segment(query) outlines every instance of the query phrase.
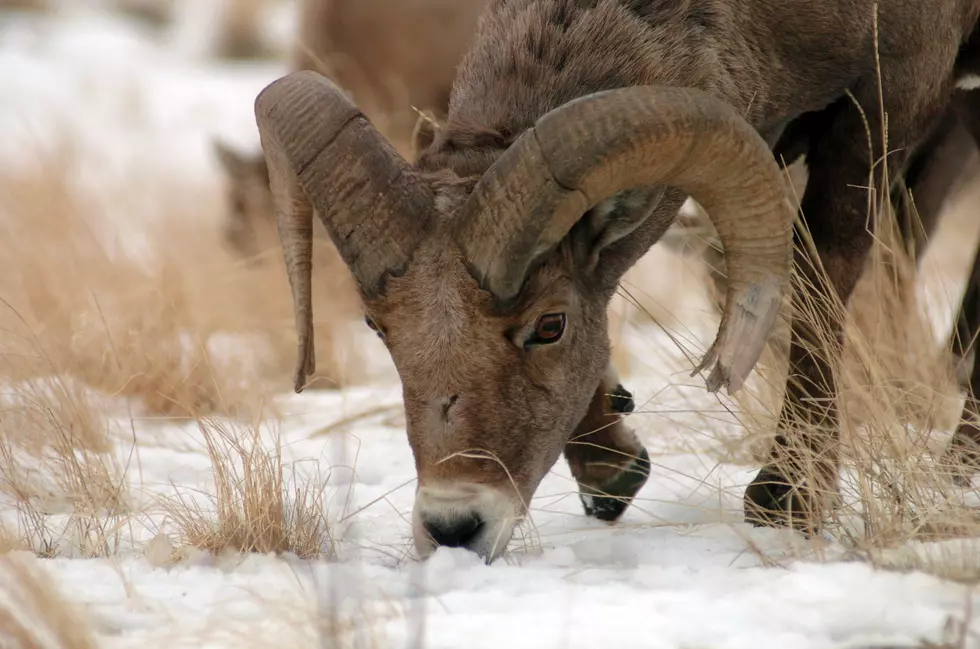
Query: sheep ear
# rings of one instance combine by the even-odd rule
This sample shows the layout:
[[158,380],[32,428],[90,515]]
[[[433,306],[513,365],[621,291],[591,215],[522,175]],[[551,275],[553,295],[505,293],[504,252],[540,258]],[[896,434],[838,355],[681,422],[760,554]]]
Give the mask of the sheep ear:
[[242,177],[247,175],[250,160],[244,155],[222,140],[215,138],[212,141],[212,147],[217,159],[226,172],[233,177]]
[[261,150],[251,155],[240,152],[221,140],[212,139],[212,148],[219,163],[230,178],[238,180],[252,182],[264,181],[268,184],[268,169],[265,157]]
[[593,208],[588,218],[589,227],[592,237],[592,243],[589,258],[589,268],[594,268],[601,253],[610,246],[633,234],[646,220],[658,206],[665,192],[665,187],[654,187],[647,189],[626,191]]

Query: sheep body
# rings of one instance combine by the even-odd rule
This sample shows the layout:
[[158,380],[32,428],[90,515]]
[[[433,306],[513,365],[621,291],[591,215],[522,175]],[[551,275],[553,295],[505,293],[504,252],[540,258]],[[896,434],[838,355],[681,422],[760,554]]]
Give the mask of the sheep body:
[[[616,520],[646,480],[649,456],[610,404],[618,383],[609,356],[605,310],[621,277],[665,233],[688,196],[703,204],[725,245],[730,282],[719,334],[700,367],[709,367],[708,387],[738,389],[759,354],[790,275],[792,220],[776,159],[806,156],[808,177],[800,205],[831,289],[846,303],[863,268],[874,235],[867,227],[869,169],[875,186],[900,175],[910,154],[948,108],[957,85],[974,73],[980,0],[790,0],[776,5],[758,0],[491,0],[456,74],[446,121],[413,165],[400,158],[332,85],[314,75],[294,74],[272,84],[257,98],[256,113],[277,201],[278,222],[294,294],[300,340],[296,390],[312,369],[307,252],[310,220],[315,209],[358,285],[370,325],[383,337],[402,380],[408,432],[420,480],[413,522],[417,549],[425,555],[438,545],[463,545],[492,560],[548,469],[564,451],[588,514]],[[754,524],[788,525],[811,532],[822,520],[838,482],[838,425],[830,361],[842,324],[819,308],[814,319],[793,319],[789,377],[778,431],[769,460],[745,492],[745,515]],[[795,296],[798,304],[824,280],[798,255],[805,288]],[[881,113],[888,114],[888,156],[883,155]]]

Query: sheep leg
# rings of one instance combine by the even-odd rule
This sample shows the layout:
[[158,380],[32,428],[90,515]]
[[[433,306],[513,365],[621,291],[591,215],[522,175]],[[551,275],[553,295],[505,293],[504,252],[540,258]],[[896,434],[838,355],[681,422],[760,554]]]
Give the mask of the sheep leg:
[[650,471],[650,459],[647,451],[622,420],[634,407],[632,396],[611,374],[600,382],[587,413],[563,449],[572,474],[579,486],[579,493],[586,515],[605,521],[615,521],[620,517],[646,482]]
[[902,237],[907,253],[918,263],[924,255],[929,240],[936,228],[945,203],[955,188],[962,173],[964,164],[976,146],[964,128],[955,110],[949,108],[926,139],[913,151],[902,177],[894,183],[891,194],[892,204],[895,208]]
[[[972,171],[970,158],[976,152],[978,145],[967,126],[968,119],[958,113],[968,106],[963,97],[956,97],[937,125],[911,155],[903,177],[897,180],[892,191],[892,203],[895,208],[903,241],[907,252],[917,264],[921,262],[928,244],[939,222],[945,204],[954,193],[966,171]],[[950,332],[948,346],[952,354],[960,387],[967,390],[970,380],[968,367],[973,364],[969,359],[976,328],[969,308],[964,301],[954,322],[954,329]],[[963,300],[971,299],[969,286]]]
[[[960,422],[943,460],[954,468],[953,477],[957,483],[966,485],[980,466],[980,363],[974,363],[967,387],[967,393]],[[952,335],[954,353],[958,351],[961,358],[965,357],[980,329],[980,247],[975,252],[974,262],[966,287]],[[977,146],[980,147],[980,91],[973,91],[960,95],[955,104],[959,118]]]
[[[974,354],[974,342],[978,329],[977,317],[974,313],[978,299],[976,283],[978,280],[975,268],[969,280],[959,311],[954,321],[954,329],[950,333],[949,348],[960,364],[968,363],[967,357]],[[965,136],[959,138],[960,147],[980,148],[980,117],[977,113],[980,109],[980,91],[960,92],[953,102],[953,107]],[[972,382],[971,378],[960,376],[961,388],[969,388]],[[962,167],[968,154],[964,151],[958,161]],[[950,182],[959,178],[960,172]]]
[[803,279],[794,293],[794,313],[815,314],[793,318],[789,373],[778,430],[768,461],[746,490],[744,500],[745,519],[755,525],[789,526],[812,533],[823,519],[829,502],[839,490],[839,423],[831,359],[838,356],[843,334],[838,309],[824,303],[829,294],[825,280],[845,307],[863,270],[873,241],[867,189],[871,167],[875,164],[875,188],[883,186],[884,159],[891,179],[905,166],[909,146],[917,143],[942,112],[944,96],[923,97],[899,64],[891,70],[883,69],[885,111],[889,117],[889,156],[883,156],[876,79],[857,84],[854,94],[870,124],[872,151],[868,151],[868,133],[862,114],[848,97],[828,107],[826,126],[813,134],[807,153],[809,177],[800,208],[820,262],[811,263],[805,251],[811,249],[797,230],[796,266]]
[[[980,363],[975,363],[970,374],[966,397],[959,423],[943,459],[943,463],[951,467],[954,481],[964,486],[968,485],[972,476],[980,466],[980,388]],[[980,247],[976,251],[973,265],[959,313],[959,323],[968,339],[966,344],[970,344],[977,332],[980,321]]]

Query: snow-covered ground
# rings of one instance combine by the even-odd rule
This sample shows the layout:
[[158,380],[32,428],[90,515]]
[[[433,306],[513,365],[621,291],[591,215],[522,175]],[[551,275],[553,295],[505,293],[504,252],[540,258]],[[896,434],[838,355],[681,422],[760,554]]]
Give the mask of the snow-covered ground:
[[[524,526],[505,558],[488,567],[464,550],[441,549],[424,564],[413,557],[408,519],[414,493],[414,466],[399,416],[400,390],[391,371],[376,385],[337,393],[283,394],[283,422],[263,427],[264,440],[281,439],[284,463],[303,477],[322,476],[336,560],[310,563],[293,556],[214,557],[193,553],[172,566],[158,557],[176,523],[165,514],[149,514],[121,530],[121,550],[111,559],[71,558],[70,538],[63,549],[67,557],[39,560],[68,600],[80,604],[105,647],[313,646],[464,648],[582,648],[611,647],[828,649],[832,647],[905,646],[941,639],[948,617],[964,618],[974,590],[923,574],[877,571],[861,561],[834,561],[843,549],[824,539],[804,541],[790,532],[751,529],[740,521],[741,493],[757,467],[719,463],[713,450],[727,431],[738,432],[728,399],[705,394],[701,379],[687,377],[691,365],[667,334],[654,327],[630,328],[625,335],[632,362],[626,380],[641,411],[630,419],[654,458],[655,473],[620,523],[611,526],[584,517],[564,460],[545,479],[532,504],[533,524]],[[216,135],[246,147],[257,143],[251,102],[260,89],[284,70],[282,64],[221,64],[198,55],[185,38],[157,44],[128,23],[85,11],[54,20],[0,17],[1,163],[15,165],[34,138],[50,136],[52,124],[71,132],[86,161],[79,182],[119,187],[135,169],[186,178],[189,183],[215,183],[218,175],[209,140]],[[127,474],[133,497],[146,503],[176,494],[207,508],[212,467],[196,424],[156,422],[141,424],[119,444],[119,458],[135,468]],[[318,434],[336,421],[387,405],[392,407]],[[675,304],[685,314],[707,309],[698,296]],[[137,236],[140,223],[126,214],[112,222]],[[713,333],[713,322],[691,333],[702,349]],[[809,554],[825,561],[798,561]]]

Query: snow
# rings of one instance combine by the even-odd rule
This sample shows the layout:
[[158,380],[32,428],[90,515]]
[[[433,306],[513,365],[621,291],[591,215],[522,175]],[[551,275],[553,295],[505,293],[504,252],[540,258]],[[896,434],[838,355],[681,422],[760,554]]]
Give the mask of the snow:
[[[961,619],[973,594],[970,588],[920,573],[886,572],[847,558],[843,548],[828,539],[803,540],[792,532],[751,528],[741,522],[741,493],[757,468],[718,462],[714,449],[725,433],[739,430],[729,399],[706,394],[701,378],[688,378],[691,363],[665,332],[634,327],[626,332],[632,359],[626,379],[641,412],[630,420],[653,456],[655,472],[621,522],[611,526],[585,517],[563,459],[543,482],[532,503],[533,523],[520,529],[507,556],[488,567],[467,551],[442,548],[423,564],[414,559],[408,522],[414,493],[414,463],[399,417],[400,387],[389,370],[375,384],[335,394],[282,394],[283,422],[260,427],[266,445],[281,441],[284,465],[298,477],[321,479],[336,559],[310,562],[290,555],[212,556],[195,552],[173,566],[152,557],[169,549],[165,535],[175,534],[173,519],[158,510],[123,528],[118,555],[108,560],[71,557],[74,538],[66,537],[60,558],[38,560],[68,600],[81,605],[104,647],[312,646],[320,634],[343,638],[336,646],[459,648],[592,648],[602,646],[730,649],[766,646],[794,649],[904,645],[940,640],[949,615]],[[86,163],[78,182],[118,186],[134,168],[144,168],[212,185],[218,176],[208,139],[216,135],[248,147],[257,143],[251,104],[257,92],[285,69],[279,64],[220,64],[201,55],[200,34],[156,43],[128,23],[95,12],[75,11],[60,17],[0,20],[0,74],[5,92],[0,108],[0,162],[17,165],[35,137],[70,130]],[[118,461],[140,466],[127,474],[133,498],[148,505],[176,494],[207,509],[213,470],[196,424],[137,420],[135,430],[119,436]],[[687,333],[697,354],[710,339],[715,323]],[[387,410],[343,424],[325,436],[317,432],[352,415],[385,406]],[[703,298],[676,303],[683,314],[707,311]],[[52,505],[49,524],[68,526],[69,514]]]

